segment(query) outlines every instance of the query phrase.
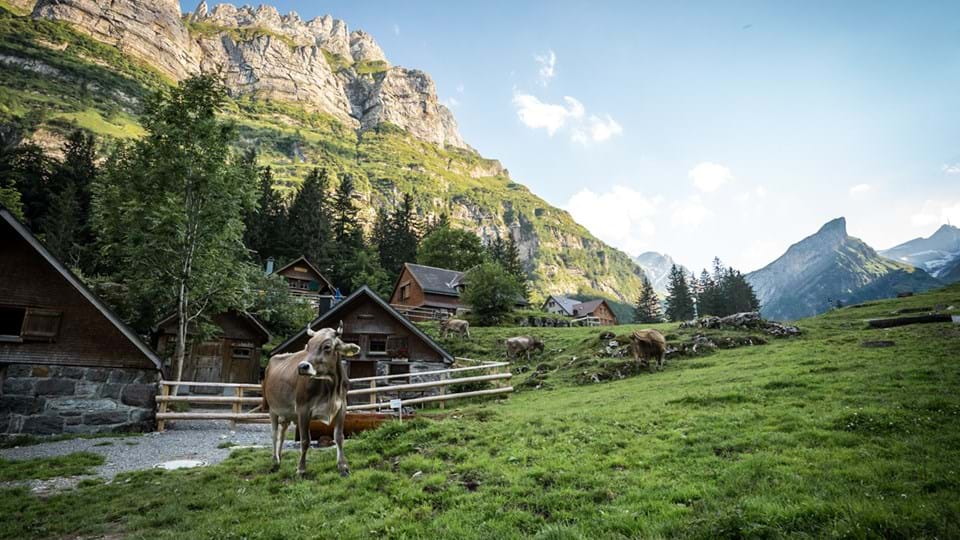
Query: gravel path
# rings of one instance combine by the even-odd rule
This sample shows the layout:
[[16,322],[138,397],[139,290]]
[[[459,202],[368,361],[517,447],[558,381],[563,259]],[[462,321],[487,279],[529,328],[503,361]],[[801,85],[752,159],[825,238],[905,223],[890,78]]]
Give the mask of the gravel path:
[[[120,472],[152,468],[160,463],[174,460],[199,460],[211,465],[227,458],[232,448],[218,448],[222,443],[231,442],[238,446],[259,446],[268,449],[270,442],[270,426],[262,424],[239,424],[231,429],[229,422],[203,421],[180,421],[163,433],[154,432],[136,436],[87,439],[72,439],[0,450],[0,457],[13,460],[57,456],[84,451],[105,455],[106,463],[96,469],[96,475],[110,480]],[[286,441],[285,451],[292,449],[297,443]]]

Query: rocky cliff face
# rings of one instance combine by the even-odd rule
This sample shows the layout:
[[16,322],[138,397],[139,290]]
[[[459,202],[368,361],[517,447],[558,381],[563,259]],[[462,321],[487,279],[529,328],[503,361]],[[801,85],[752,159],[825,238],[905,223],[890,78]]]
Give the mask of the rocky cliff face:
[[451,112],[438,103],[435,86],[430,76],[421,71],[390,66],[382,50],[372,36],[360,30],[350,31],[345,22],[326,16],[304,21],[295,13],[281,15],[273,6],[239,7],[224,3],[211,9],[202,0],[194,12],[184,17],[178,0],[39,0],[33,10],[34,17],[65,21],[94,38],[112,45],[152,66],[176,81],[201,72],[220,73],[233,96],[253,95],[264,98],[295,102],[309,109],[326,112],[361,132],[389,121],[422,140],[443,146],[466,147]]
[[941,284],[925,272],[910,265],[889,260],[879,256],[875,250],[860,240],[847,234],[845,219],[841,217],[828,222],[816,233],[791,246],[782,256],[764,268],[746,275],[746,279],[754,288],[760,302],[762,312],[766,317],[778,319],[796,319],[821,313],[836,305],[894,296],[897,292],[926,290]]
[[926,238],[917,238],[889,249],[880,251],[880,255],[898,261],[907,263],[918,267],[939,278],[944,274],[950,271],[953,262],[960,258],[960,228],[946,224],[940,227],[934,234]]

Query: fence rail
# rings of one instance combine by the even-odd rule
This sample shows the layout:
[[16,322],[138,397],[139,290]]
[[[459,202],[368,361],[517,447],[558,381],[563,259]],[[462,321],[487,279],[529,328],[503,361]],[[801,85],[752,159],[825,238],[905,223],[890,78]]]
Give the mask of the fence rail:
[[[402,405],[412,405],[438,402],[442,409],[447,401],[466,398],[507,394],[513,392],[513,387],[505,383],[512,377],[508,367],[510,362],[482,362],[477,365],[430,371],[397,374],[351,379],[351,383],[370,383],[369,388],[348,389],[347,396],[369,396],[371,402],[348,405],[347,411],[391,409],[391,402],[377,399],[381,394],[394,394],[399,397],[403,391],[424,391],[437,388],[439,394],[400,400]],[[262,398],[248,394],[261,393],[261,385],[246,383],[227,383],[192,381],[160,381],[161,394],[157,397],[158,410],[156,415],[158,431],[163,431],[170,420],[229,420],[232,424],[238,422],[261,422],[269,419],[269,414],[261,411]],[[229,396],[189,395],[172,395],[171,388],[193,386],[232,389],[234,394]],[[177,403],[216,405],[231,405],[230,411],[179,412],[170,411],[170,405]],[[447,389],[453,384],[493,383],[494,388],[448,393]],[[382,384],[392,379],[408,378],[436,377],[432,380],[396,384]],[[461,377],[451,377],[451,374],[471,372],[484,371],[488,373]],[[457,358],[457,362],[479,362],[466,358]],[[244,410],[243,405],[256,405],[248,410]]]

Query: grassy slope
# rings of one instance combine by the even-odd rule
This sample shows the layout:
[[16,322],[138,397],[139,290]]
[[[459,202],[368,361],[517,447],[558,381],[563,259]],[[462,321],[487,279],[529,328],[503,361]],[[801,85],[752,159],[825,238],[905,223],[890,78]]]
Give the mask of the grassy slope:
[[[517,225],[525,239],[537,238],[536,259],[530,269],[535,301],[550,292],[596,294],[633,301],[639,292],[640,282],[629,256],[602,244],[566,212],[553,207],[499,171],[496,163],[469,151],[440,148],[414,139],[396,127],[386,125],[361,137],[329,115],[305,111],[295,105],[265,101],[247,97],[232,103],[227,114],[238,124],[242,146],[257,148],[262,163],[273,165],[280,189],[293,190],[316,163],[328,164],[338,172],[352,174],[365,201],[364,217],[372,223],[376,206],[393,203],[398,192],[412,192],[428,218],[446,212],[465,226],[478,227],[476,216],[467,215],[466,209],[479,211],[483,227]],[[152,89],[170,82],[112,48],[77,33],[64,24],[15,16],[0,6],[0,55],[37,62],[28,70],[0,61],[0,124],[17,124],[29,133],[39,129],[49,140],[63,135],[78,126],[87,128],[109,141],[140,136],[143,132],[136,119],[140,101]],[[383,68],[373,63],[355,67],[368,74]],[[196,32],[216,32],[216,28],[202,27]]]
[[[194,471],[136,473],[108,485],[88,486],[41,501],[21,490],[0,495],[1,536],[9,538],[119,532],[149,538],[216,537],[274,538],[299,536],[487,538],[538,535],[545,538],[806,536],[949,537],[960,528],[960,326],[948,324],[917,325],[887,330],[865,330],[863,321],[905,307],[960,304],[960,285],[943,291],[836,311],[802,322],[804,336],[672,363],[662,373],[579,387],[561,375],[567,354],[589,340],[597,329],[536,329],[555,348],[566,350],[534,361],[560,367],[555,389],[523,391],[504,401],[464,405],[441,420],[418,420],[391,424],[346,443],[353,475],[340,480],[330,451],[310,451],[310,480],[297,481],[291,453],[279,474],[270,474],[267,451],[241,449],[222,465]],[[478,329],[469,350],[498,357],[493,342],[512,331]],[[862,340],[894,339],[895,348],[862,348]]]

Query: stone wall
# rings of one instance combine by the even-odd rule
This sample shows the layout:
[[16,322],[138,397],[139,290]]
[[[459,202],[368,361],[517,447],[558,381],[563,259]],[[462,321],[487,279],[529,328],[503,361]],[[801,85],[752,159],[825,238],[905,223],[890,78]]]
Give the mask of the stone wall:
[[0,398],[0,434],[26,433],[43,435],[65,433],[83,433],[129,431],[152,431],[155,423],[155,399],[158,389],[159,372],[152,370],[19,364],[10,364],[4,368]]

